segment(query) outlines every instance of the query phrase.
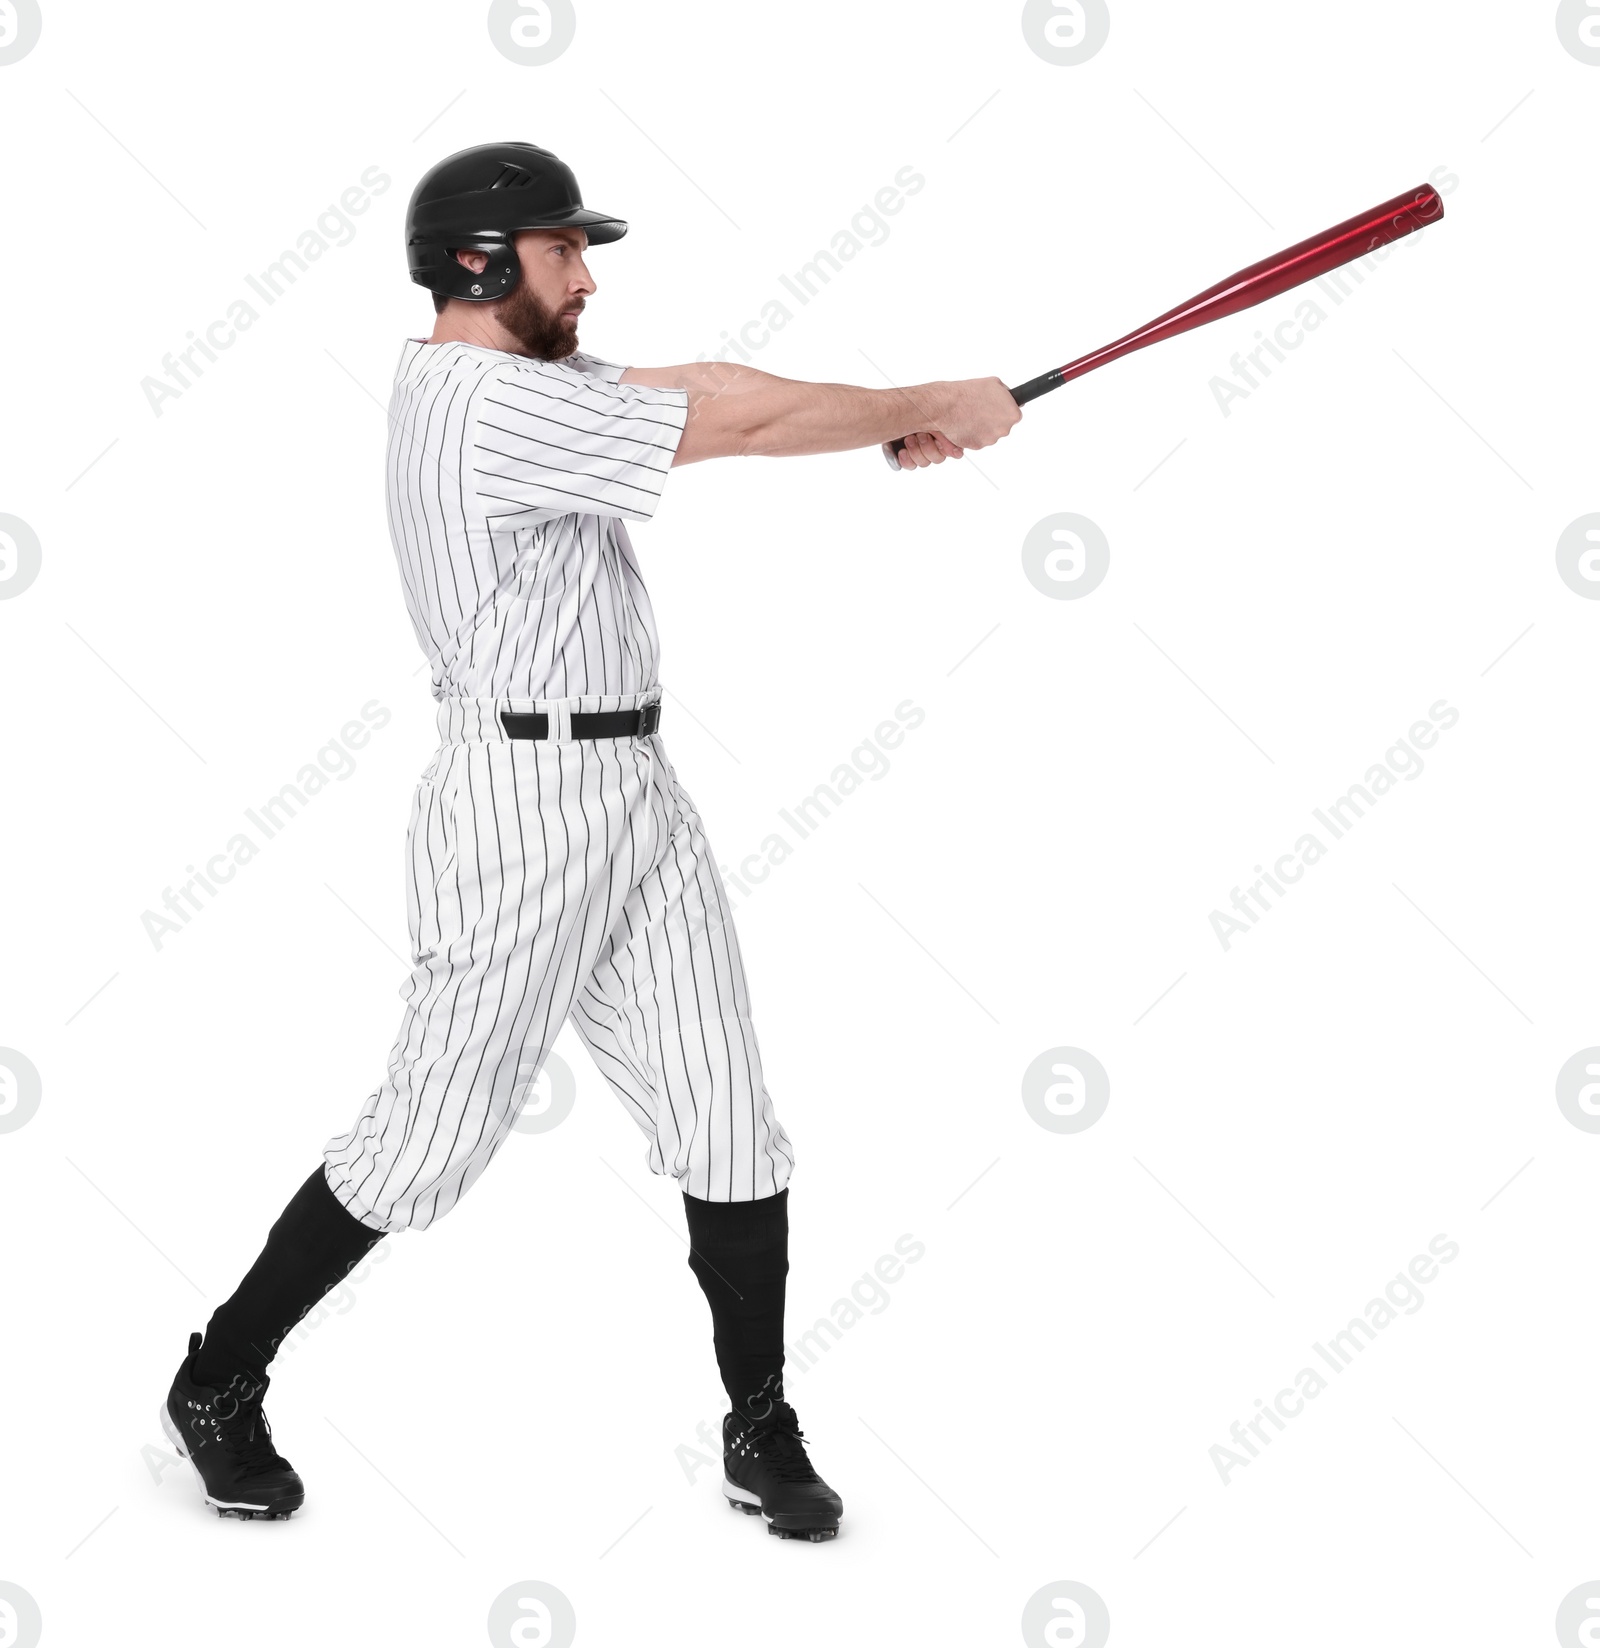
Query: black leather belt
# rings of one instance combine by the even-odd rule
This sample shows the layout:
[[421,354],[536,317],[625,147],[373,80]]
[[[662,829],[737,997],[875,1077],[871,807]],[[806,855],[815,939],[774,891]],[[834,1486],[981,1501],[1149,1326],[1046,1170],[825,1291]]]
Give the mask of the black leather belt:
[[[570,736],[575,739],[642,737],[652,735],[659,725],[661,704],[657,700],[638,709],[609,712],[573,712],[570,716]],[[508,737],[515,740],[542,740],[550,737],[550,717],[544,712],[519,712],[501,711],[500,719]]]

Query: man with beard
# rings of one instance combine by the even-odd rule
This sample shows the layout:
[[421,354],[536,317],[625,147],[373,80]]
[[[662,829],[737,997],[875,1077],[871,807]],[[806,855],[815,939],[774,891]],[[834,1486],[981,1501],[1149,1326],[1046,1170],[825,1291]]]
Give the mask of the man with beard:
[[302,1506],[303,1483],[274,1445],[262,1409],[268,1365],[288,1332],[388,1232],[423,1229],[455,1206],[508,1136],[560,1025],[569,1018],[648,1142],[647,1165],[682,1189],[693,1271],[710,1305],[715,1353],[731,1409],[723,1422],[725,1497],[779,1534],[819,1540],[836,1534],[843,1504],[812,1467],[782,1381],[791,1144],[768,1095],[727,898],[699,817],[662,747],[656,626],[625,523],[651,518],[672,466],[721,456],[819,454],[906,440],[900,466],[919,469],[1000,439],[1020,415],[998,378],[882,390],[789,381],[725,362],[627,370],[578,351],[578,321],[596,288],[584,261],[589,247],[622,238],[626,223],[583,205],[573,173],[548,150],[511,142],[463,150],[424,176],[407,209],[410,276],[435,295],[433,335],[405,343],[389,410],[387,481],[390,529],[411,620],[431,670],[441,745],[419,781],[406,836],[411,969],[385,1077],[283,1211],[249,1273],[190,1343],[161,1416],[168,1436],[193,1464],[207,1502],[221,1513],[280,1518]]

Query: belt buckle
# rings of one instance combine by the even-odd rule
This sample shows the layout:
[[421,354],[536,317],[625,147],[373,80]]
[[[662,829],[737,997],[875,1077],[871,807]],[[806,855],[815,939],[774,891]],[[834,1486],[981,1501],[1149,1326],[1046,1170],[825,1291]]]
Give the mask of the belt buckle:
[[644,737],[653,735],[659,726],[661,703],[657,700],[643,706],[640,711],[639,731],[638,736]]

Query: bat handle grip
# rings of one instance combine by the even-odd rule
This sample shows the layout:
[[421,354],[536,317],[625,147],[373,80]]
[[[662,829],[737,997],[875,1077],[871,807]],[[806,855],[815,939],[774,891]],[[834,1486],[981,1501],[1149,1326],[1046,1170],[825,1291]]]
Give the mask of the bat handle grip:
[[1065,381],[1063,368],[1057,368],[1011,390],[1012,397],[1020,406],[1058,387]]
[[[1013,398],[1020,406],[1058,386],[1062,380],[1060,368],[1010,390]],[[896,471],[900,471],[899,455],[905,444],[904,437],[883,445],[881,449],[889,466]]]

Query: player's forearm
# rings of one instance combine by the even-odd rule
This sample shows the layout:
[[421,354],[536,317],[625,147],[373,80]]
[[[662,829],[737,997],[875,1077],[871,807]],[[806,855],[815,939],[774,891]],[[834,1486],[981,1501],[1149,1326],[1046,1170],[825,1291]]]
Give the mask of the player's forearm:
[[798,382],[757,373],[762,382],[753,385],[743,405],[737,399],[730,408],[740,454],[779,457],[839,452],[871,447],[940,422],[946,398],[941,384],[875,389],[844,384]]
[[675,461],[680,464],[729,455],[798,456],[873,447],[918,430],[938,426],[949,399],[946,385],[939,383],[881,390],[841,384],[792,381],[733,363],[706,362],[673,368],[629,369],[622,380],[648,386],[685,388],[689,396],[689,415]]

